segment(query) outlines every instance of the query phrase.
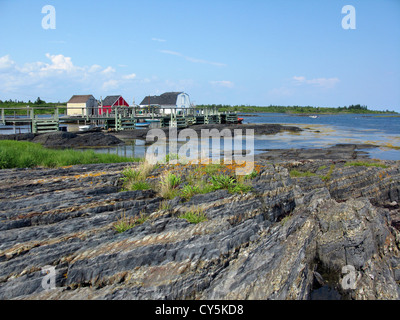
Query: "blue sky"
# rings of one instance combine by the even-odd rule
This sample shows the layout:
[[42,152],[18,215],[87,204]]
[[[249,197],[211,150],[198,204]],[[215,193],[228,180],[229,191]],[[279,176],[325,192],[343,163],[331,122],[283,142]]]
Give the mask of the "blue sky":
[[[186,91],[196,104],[305,105],[334,107],[355,104],[367,105],[371,109],[400,111],[400,0],[326,0],[322,1],[300,0],[160,0],[130,1],[0,0],[0,99],[35,100],[38,96],[47,101],[66,101],[74,94],[92,94],[97,98],[121,93],[128,102],[140,102],[148,94],[154,95],[169,91]],[[353,5],[356,11],[356,30],[342,29],[342,7],[346,5]],[[47,15],[41,11],[45,5],[52,5],[56,11],[56,29],[43,29],[41,20]]]

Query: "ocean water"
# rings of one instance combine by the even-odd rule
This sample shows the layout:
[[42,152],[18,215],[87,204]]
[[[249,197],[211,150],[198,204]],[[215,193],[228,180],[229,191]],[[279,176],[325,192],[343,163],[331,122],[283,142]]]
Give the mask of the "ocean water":
[[[391,147],[400,147],[400,117],[376,115],[347,114],[341,115],[320,115],[316,118],[312,118],[308,116],[292,115],[276,113],[267,113],[263,114],[241,114],[244,119],[243,123],[264,124],[269,123],[274,124],[291,125],[301,127],[303,131],[294,133],[287,131],[272,135],[259,135],[254,137],[254,154],[258,154],[264,152],[268,149],[313,148],[323,148],[339,144],[369,144],[378,145],[378,148],[370,148],[362,150],[369,154],[370,158],[385,160],[400,160],[400,150]],[[98,149],[98,152],[116,152],[117,154],[141,157],[145,155],[146,147],[143,141],[131,141],[131,147],[127,146]],[[202,140],[199,144],[207,143],[212,146],[210,142]],[[224,145],[222,140],[220,146],[222,152]],[[183,141],[178,141],[178,145],[186,143]]]
[[322,148],[344,143],[367,144],[379,145],[379,148],[367,149],[363,150],[368,152],[371,158],[386,160],[400,160],[400,151],[392,147],[400,147],[400,116],[376,115],[354,114],[328,115],[318,115],[316,119],[308,116],[280,114],[259,114],[255,116],[243,116],[245,123],[256,123],[260,124],[273,123],[298,126],[304,130],[298,133],[283,132],[276,135],[262,136],[256,137],[255,147],[256,153],[260,152],[264,149],[309,148]]
[[[375,159],[390,160],[400,160],[400,150],[392,147],[400,147],[400,116],[360,114],[320,115],[316,118],[300,115],[292,115],[277,113],[261,113],[256,115],[252,114],[242,114],[245,123],[265,124],[266,123],[298,126],[304,130],[298,133],[288,132],[284,132],[274,135],[260,135],[254,137],[254,154],[262,153],[269,149],[312,148],[322,148],[344,143],[369,144],[379,145],[379,148],[367,149],[363,150],[368,152],[370,157]],[[97,152],[108,153],[114,153],[125,156],[144,157],[147,147],[143,141],[139,140],[131,140],[124,146],[101,148],[93,149]],[[27,127],[0,127],[0,134],[7,134],[29,132]],[[201,139],[199,146],[207,142],[210,147],[210,155],[213,147],[209,142],[202,140]],[[186,141],[178,141],[178,145],[183,145]],[[223,141],[221,141],[220,148],[223,149]]]

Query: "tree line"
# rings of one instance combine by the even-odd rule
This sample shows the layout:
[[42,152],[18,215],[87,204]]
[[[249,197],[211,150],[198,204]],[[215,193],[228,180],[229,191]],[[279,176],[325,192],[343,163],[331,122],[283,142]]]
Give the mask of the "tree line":
[[294,113],[301,114],[328,113],[326,114],[333,113],[397,113],[394,111],[389,111],[388,109],[385,111],[381,111],[369,110],[367,106],[358,104],[340,107],[325,107],[303,106],[277,106],[275,105],[265,106],[237,105],[208,104],[209,105],[197,105],[197,107],[210,108],[217,108],[218,111],[225,112],[229,111],[233,112],[254,113],[258,113],[262,112],[269,113]]

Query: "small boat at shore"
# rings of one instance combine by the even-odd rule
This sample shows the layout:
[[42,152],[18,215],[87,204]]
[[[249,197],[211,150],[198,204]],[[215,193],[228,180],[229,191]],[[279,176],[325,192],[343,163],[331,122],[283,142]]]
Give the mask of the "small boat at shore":
[[79,130],[80,132],[84,132],[89,131],[94,129],[96,127],[93,125],[81,125],[83,126],[79,126]]
[[151,123],[143,122],[141,123],[137,123],[136,122],[135,127],[141,128],[145,128],[149,126],[150,124]]
[[242,124],[243,120],[245,119],[243,118],[238,118],[238,124]]

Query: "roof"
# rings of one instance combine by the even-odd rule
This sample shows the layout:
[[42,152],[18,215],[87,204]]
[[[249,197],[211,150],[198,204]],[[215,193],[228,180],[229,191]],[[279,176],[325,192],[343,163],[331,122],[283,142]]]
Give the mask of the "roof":
[[159,96],[146,96],[140,104],[141,105],[176,105],[177,98],[179,94],[184,93],[182,92],[166,92]]
[[94,99],[93,95],[73,95],[67,103],[86,103],[89,99],[93,98]]
[[112,96],[107,96],[103,101],[103,106],[111,106],[122,96],[120,95],[114,95]]

